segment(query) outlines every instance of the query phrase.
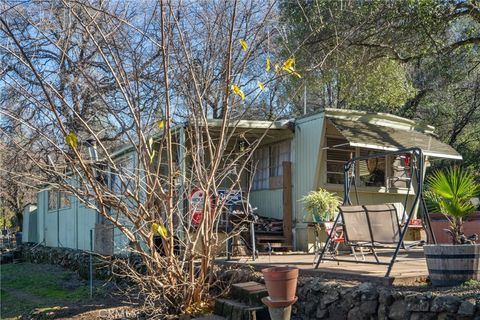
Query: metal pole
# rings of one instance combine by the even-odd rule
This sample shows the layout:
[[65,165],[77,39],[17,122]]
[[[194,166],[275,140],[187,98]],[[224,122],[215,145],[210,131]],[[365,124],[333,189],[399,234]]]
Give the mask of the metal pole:
[[230,209],[226,214],[226,221],[227,239],[227,261],[231,260],[232,256],[233,246],[233,240],[230,236],[231,229],[230,222]]
[[321,253],[317,262],[316,261],[315,269],[318,269],[319,265],[321,262],[324,256],[325,252],[327,248],[330,244],[332,238],[338,224],[341,213],[339,212],[335,220],[331,230],[329,234],[326,242],[323,248],[322,249]]
[[256,258],[256,252],[255,235],[254,223],[253,220],[250,224],[250,228],[252,248],[252,256],[254,262]]
[[60,189],[58,189],[57,192],[57,200],[56,198],[57,206],[56,210],[57,220],[57,247],[60,247],[60,233],[59,216],[60,218],[59,212],[61,203],[60,198]]
[[[399,251],[402,244],[410,222],[412,218],[415,211],[415,208],[418,203],[420,199],[420,195],[422,194],[423,190],[423,180],[421,175],[417,182],[418,186],[418,190],[415,197],[414,201],[406,222],[405,223],[403,230],[401,230],[399,242],[395,249],[394,253],[387,270],[385,277],[389,277],[390,274],[396,259]],[[417,156],[417,160],[418,166],[417,170],[420,172],[423,172],[424,165],[423,156],[423,151],[420,149],[415,149],[416,152],[411,154]]]
[[307,111],[307,92],[306,81],[304,84],[304,99],[303,114],[306,115]]
[[89,265],[89,277],[90,295],[90,299],[92,299],[93,295],[93,263],[92,259],[93,245],[93,231],[94,230],[90,229],[90,246]]

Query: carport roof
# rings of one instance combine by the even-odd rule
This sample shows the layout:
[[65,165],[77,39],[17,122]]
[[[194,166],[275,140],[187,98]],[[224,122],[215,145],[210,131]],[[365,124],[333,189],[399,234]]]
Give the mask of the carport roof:
[[408,148],[417,147],[423,150],[424,155],[440,158],[457,159],[462,159],[461,155],[449,145],[440,141],[431,134],[427,132],[421,132],[410,128],[398,126],[391,126],[357,120],[356,121],[332,117],[326,116],[337,129],[349,142],[350,146],[393,151]]

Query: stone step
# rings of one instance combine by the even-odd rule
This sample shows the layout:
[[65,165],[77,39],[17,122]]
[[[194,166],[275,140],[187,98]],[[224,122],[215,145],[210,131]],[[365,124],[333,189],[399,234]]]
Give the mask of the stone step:
[[293,247],[294,246],[283,243],[259,243],[261,244],[257,244],[257,246],[258,250],[263,251],[268,251],[270,248],[275,250],[276,251],[287,251],[292,250]]
[[251,306],[239,301],[227,299],[216,299],[214,309],[214,314],[222,316],[230,320],[270,320],[268,310],[266,306]]
[[255,236],[256,241],[260,243],[263,242],[279,242],[281,243],[286,242],[287,238],[285,236],[281,235],[264,234],[262,235],[256,235],[256,238]]
[[222,316],[212,314],[208,314],[198,317],[197,317],[192,320],[226,320],[228,319]]
[[263,306],[261,299],[266,296],[268,296],[266,286],[257,282],[251,281],[250,282],[238,283],[232,285],[230,294],[231,298],[242,302],[252,306]]

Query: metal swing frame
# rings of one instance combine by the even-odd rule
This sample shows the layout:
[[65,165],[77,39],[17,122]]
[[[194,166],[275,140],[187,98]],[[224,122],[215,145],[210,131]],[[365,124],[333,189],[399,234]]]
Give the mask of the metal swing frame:
[[[425,166],[425,157],[421,149],[415,147],[365,156],[354,157],[344,164],[344,193],[343,206],[353,205],[350,198],[350,191],[353,183],[355,188],[355,166],[356,162],[369,159],[385,157],[391,155],[398,155],[411,154],[412,158],[412,167],[415,177],[417,185],[417,191],[410,210],[404,224],[400,229],[399,239],[390,262],[381,262],[376,258],[377,262],[369,261],[354,261],[345,259],[331,258],[325,257],[326,249],[330,247],[333,235],[342,217],[342,222],[344,221],[342,211],[337,215],[330,233],[329,233],[326,243],[323,248],[314,269],[318,269],[321,261],[331,261],[357,263],[387,265],[388,267],[385,277],[389,277],[393,266],[395,262],[401,247],[405,248],[404,243],[404,239],[411,220],[415,212],[415,209],[419,203],[423,209],[422,221],[424,226],[427,231],[427,242],[436,244],[436,242],[424,197],[423,198],[424,179],[423,174]],[[375,244],[372,238],[370,247],[376,257],[375,248]],[[405,204],[402,219],[404,218],[407,209]],[[413,174],[409,186],[409,191],[412,186],[413,180]],[[345,232],[345,240],[348,245],[348,236]],[[407,191],[405,203],[408,201],[409,193]],[[354,174],[350,176],[352,169]],[[413,167],[414,163],[417,164]]]

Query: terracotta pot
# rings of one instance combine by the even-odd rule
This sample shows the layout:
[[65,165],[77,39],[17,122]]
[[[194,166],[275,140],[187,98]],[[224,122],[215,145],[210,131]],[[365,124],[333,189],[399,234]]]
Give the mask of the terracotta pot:
[[296,293],[297,281],[299,272],[298,268],[292,267],[272,267],[263,269],[262,272],[264,277],[267,290],[272,301],[290,301],[295,299]]

